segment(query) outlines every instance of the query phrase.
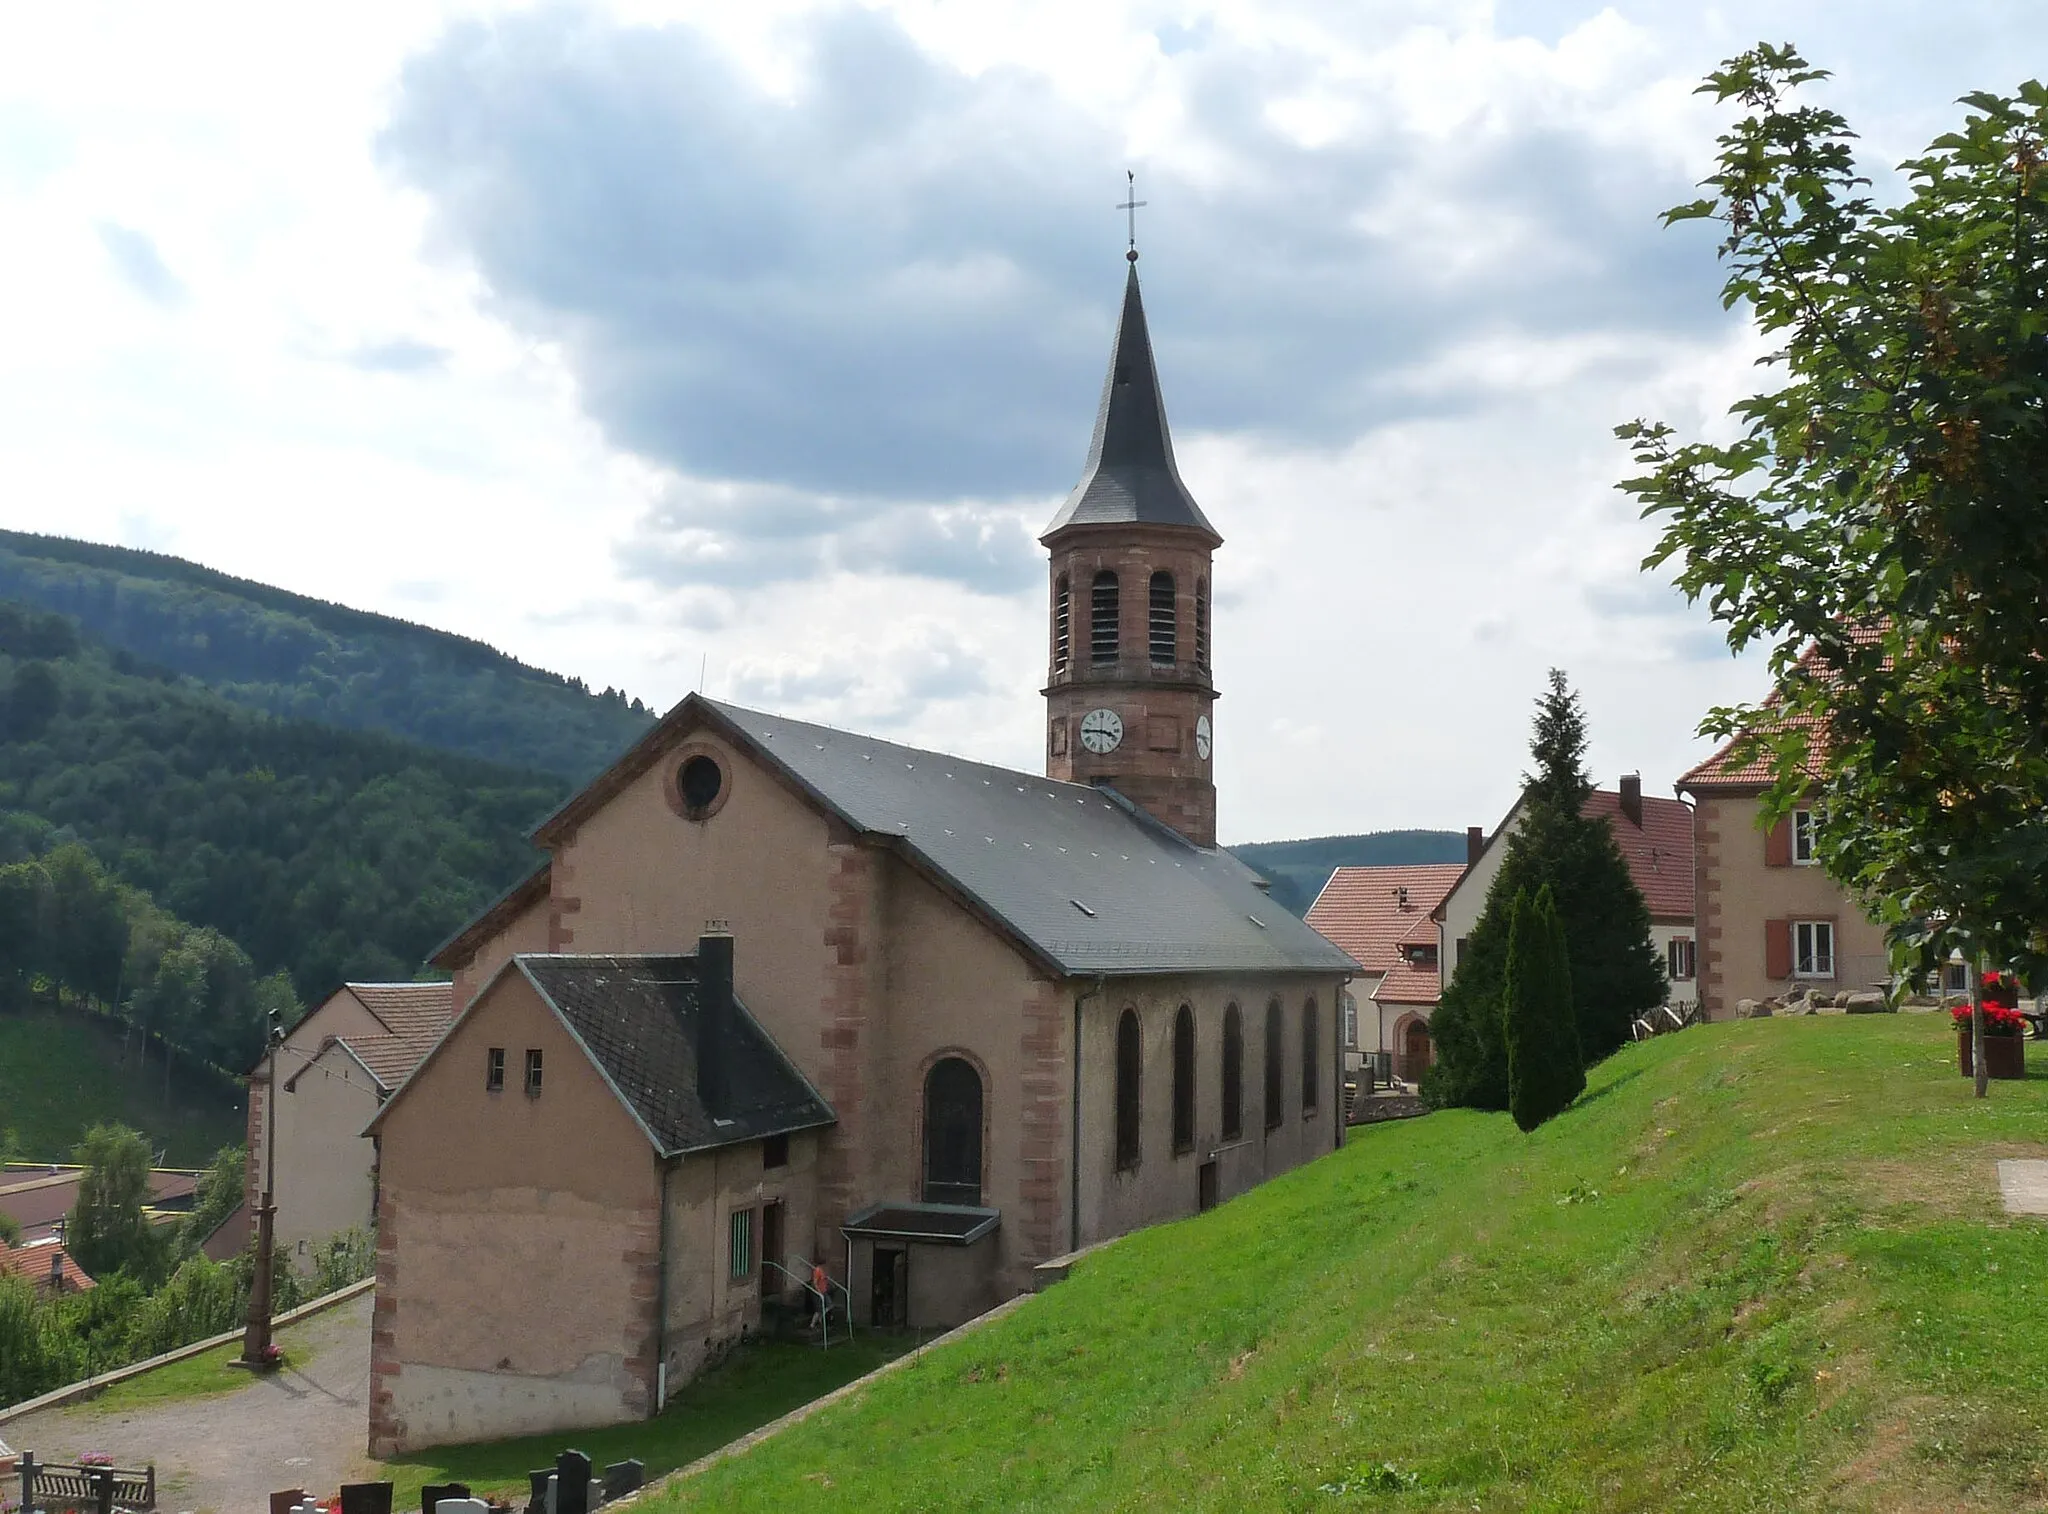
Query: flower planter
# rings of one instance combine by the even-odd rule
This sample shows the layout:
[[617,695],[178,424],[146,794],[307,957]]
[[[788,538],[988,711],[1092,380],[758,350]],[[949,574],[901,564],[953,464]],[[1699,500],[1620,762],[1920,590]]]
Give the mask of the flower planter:
[[[1990,1079],[2023,1079],[2025,1075],[2025,1037],[2009,1035],[1987,1035],[1984,1039],[1987,1074]],[[1965,1076],[1974,1076],[1970,1031],[1964,1029],[1958,1032],[1958,1054],[1961,1073]]]

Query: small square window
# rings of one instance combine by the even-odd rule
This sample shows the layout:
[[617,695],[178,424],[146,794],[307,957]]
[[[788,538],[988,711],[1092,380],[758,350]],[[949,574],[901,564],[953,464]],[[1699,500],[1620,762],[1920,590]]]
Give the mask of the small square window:
[[542,1051],[538,1049],[527,1049],[525,1056],[525,1091],[529,1097],[538,1097],[542,1088],[543,1064]]
[[763,1169],[773,1169],[787,1166],[789,1159],[789,1138],[786,1133],[767,1137],[763,1143]]
[[492,1092],[503,1091],[505,1078],[506,1053],[503,1047],[490,1047],[487,1053],[486,1089]]

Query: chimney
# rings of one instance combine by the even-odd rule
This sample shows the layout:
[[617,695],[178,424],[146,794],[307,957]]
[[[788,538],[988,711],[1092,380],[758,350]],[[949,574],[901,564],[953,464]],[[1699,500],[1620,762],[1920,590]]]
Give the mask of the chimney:
[[734,937],[724,930],[711,930],[700,936],[697,954],[697,994],[696,1045],[698,1094],[708,1113],[717,1118],[727,1114],[730,1104],[727,1056],[734,1018]]
[[1620,782],[1619,794],[1621,813],[1640,830],[1643,825],[1642,784],[1640,773],[1622,775]]
[[50,1260],[49,1286],[52,1292],[61,1292],[63,1288],[63,1254],[61,1250],[53,1248]]
[[1485,832],[1483,826],[1469,826],[1466,832],[1466,863],[1468,867],[1476,864],[1484,850],[1485,842]]

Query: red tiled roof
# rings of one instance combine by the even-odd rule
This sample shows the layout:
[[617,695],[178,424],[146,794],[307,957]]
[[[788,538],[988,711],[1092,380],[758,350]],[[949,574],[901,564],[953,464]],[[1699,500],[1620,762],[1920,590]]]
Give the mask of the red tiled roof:
[[[1392,866],[1338,867],[1306,915],[1307,922],[1355,960],[1367,973],[1385,973],[1403,960],[1398,949],[1412,932],[1428,930],[1415,940],[1435,943],[1435,930],[1428,916],[1464,871],[1463,864],[1420,864]],[[1399,890],[1407,889],[1406,907],[1401,904]]]
[[1619,793],[1596,789],[1581,808],[1584,816],[1606,818],[1628,865],[1632,879],[1644,897],[1654,921],[1692,921],[1695,915],[1694,825],[1692,808],[1681,801],[1645,795],[1642,799],[1643,824],[1640,828],[1621,814]]
[[24,1277],[40,1288],[49,1288],[52,1278],[52,1265],[55,1260],[58,1292],[78,1292],[96,1287],[95,1280],[77,1266],[63,1246],[55,1241],[34,1241],[17,1247],[0,1246],[0,1273]]
[[348,988],[392,1031],[390,1035],[356,1034],[341,1038],[387,1090],[396,1088],[427,1054],[452,1022],[454,1011],[452,982],[417,984],[348,984]]
[[[1755,753],[1740,761],[1735,760],[1734,750],[1749,732],[1745,731],[1723,743],[1714,753],[1683,775],[1675,786],[1681,792],[1759,792],[1771,785],[1776,775],[1769,753]],[[1780,703],[1781,691],[1775,688],[1765,701],[1765,729],[1803,728],[1809,732],[1808,769],[1818,779],[1826,732],[1813,716],[1774,717],[1769,714]],[[1800,656],[1796,669],[1804,675],[1826,677],[1826,671],[1817,645],[1809,645]],[[1864,626],[1851,631],[1852,642],[1868,646],[1882,635],[1882,627]],[[1889,654],[1884,665],[1890,666]]]

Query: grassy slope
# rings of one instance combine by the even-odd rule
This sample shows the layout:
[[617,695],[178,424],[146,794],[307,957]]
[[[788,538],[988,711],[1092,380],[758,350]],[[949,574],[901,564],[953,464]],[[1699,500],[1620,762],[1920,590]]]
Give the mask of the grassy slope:
[[1972,1103],[1944,1020],[1913,1016],[1754,1022],[1706,1028],[1626,1050],[1597,1069],[1581,1105],[1528,1138],[1502,1117],[1455,1112],[1359,1132],[1346,1149],[1200,1218],[1146,1232],[1104,1251],[1037,1303],[662,1498],[662,1509],[1336,1509],[1546,1510],[2048,1508],[2048,1230],[1999,1214],[1992,1161],[2000,1154],[2048,1154],[2048,1047],[2036,1078]]
[[145,1065],[132,1045],[123,1064],[120,1027],[69,1011],[34,1009],[0,1015],[0,1130],[14,1133],[27,1160],[68,1160],[73,1147],[92,1124],[114,1120],[143,1130],[173,1166],[203,1166],[221,1147],[240,1143],[246,1130],[241,1088],[236,1082],[206,1070],[172,1064],[171,1099],[166,1103],[163,1065],[153,1054]]

